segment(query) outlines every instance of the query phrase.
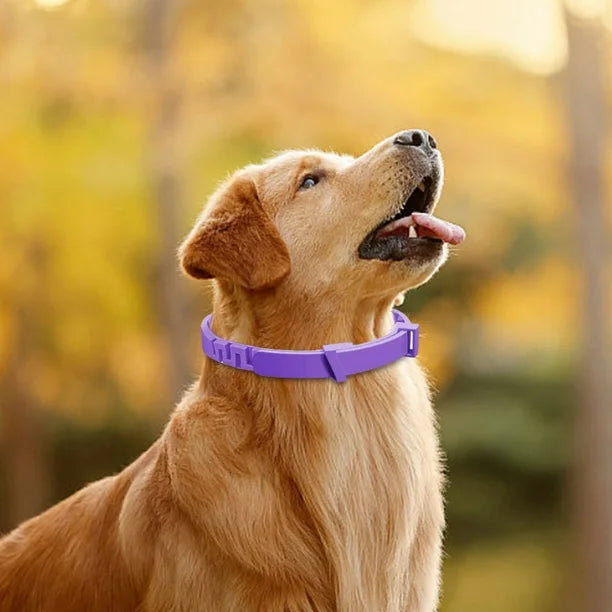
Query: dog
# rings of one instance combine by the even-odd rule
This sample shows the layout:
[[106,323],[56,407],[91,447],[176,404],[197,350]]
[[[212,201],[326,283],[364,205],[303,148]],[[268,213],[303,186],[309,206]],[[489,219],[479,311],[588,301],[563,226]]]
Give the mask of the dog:
[[[0,611],[5,612],[179,612],[317,611],[366,612],[429,612],[437,608],[444,523],[442,465],[427,380],[415,359],[405,358],[344,380],[264,377],[205,357],[199,380],[185,393],[160,438],[123,472],[93,483],[0,539]],[[435,140],[426,131],[412,130],[392,135],[358,158],[316,151],[290,151],[237,172],[216,190],[178,252],[183,271],[197,279],[214,279],[212,329],[219,337],[264,348],[311,351],[333,343],[363,343],[382,337],[393,328],[392,306],[400,303],[405,292],[426,282],[446,260],[448,247],[463,240],[461,228],[432,216],[443,185],[443,162]]]

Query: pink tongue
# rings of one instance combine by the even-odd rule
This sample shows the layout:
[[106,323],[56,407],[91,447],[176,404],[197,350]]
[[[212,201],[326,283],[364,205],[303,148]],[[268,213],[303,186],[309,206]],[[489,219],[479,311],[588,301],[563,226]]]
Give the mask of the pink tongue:
[[428,237],[440,239],[444,242],[455,245],[459,244],[465,239],[466,235],[464,229],[459,226],[426,213],[414,212],[411,216],[402,218],[388,224],[379,230],[377,236],[382,236],[401,233],[406,234],[411,226],[414,226],[419,237]]
[[417,226],[417,233],[420,237],[425,236],[437,238],[443,241],[454,245],[459,244],[465,239],[466,234],[463,228],[459,226],[426,213],[415,212],[411,215]]

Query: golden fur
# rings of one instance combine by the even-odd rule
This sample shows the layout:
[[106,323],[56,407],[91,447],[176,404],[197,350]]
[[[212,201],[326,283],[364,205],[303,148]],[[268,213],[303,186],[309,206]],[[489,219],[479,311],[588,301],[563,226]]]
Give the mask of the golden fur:
[[[205,359],[200,379],[184,396],[159,440],[122,473],[93,483],[0,539],[0,608],[1,612],[254,611],[430,612],[437,607],[443,519],[442,478],[435,424],[425,379],[416,361],[409,358],[336,384],[333,380],[287,380],[258,377]],[[390,307],[405,290],[426,281],[442,263],[447,252],[442,248],[433,257],[401,261],[360,260],[355,253],[360,240],[396,206],[414,175],[417,152],[396,150],[388,138],[358,159],[317,152],[290,152],[238,172],[215,193],[179,252],[184,270],[195,278],[215,278],[213,329],[219,336],[260,346],[308,350],[337,342],[367,342],[388,332],[392,324]],[[301,179],[310,171],[322,178],[315,188],[300,190]]]

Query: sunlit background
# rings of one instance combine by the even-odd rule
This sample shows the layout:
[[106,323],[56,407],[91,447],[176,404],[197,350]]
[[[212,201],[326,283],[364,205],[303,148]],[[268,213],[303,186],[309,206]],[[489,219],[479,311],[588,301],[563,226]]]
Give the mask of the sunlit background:
[[2,0],[0,8],[0,531],[5,531],[92,480],[123,468],[157,437],[171,409],[199,369],[198,325],[210,307],[208,291],[179,276],[174,251],[208,194],[231,170],[285,148],[314,147],[358,154],[401,128],[423,127],[436,136],[446,162],[446,183],[439,214],[466,227],[468,238],[433,281],[408,296],[403,308],[423,328],[422,360],[435,385],[442,441],[448,459],[447,534],[442,610],[516,612],[612,609],[612,560],[611,448],[610,329],[612,289],[609,232],[612,210],[605,186],[612,173],[606,118],[612,103],[611,31],[612,9],[606,0],[391,0],[224,0]]

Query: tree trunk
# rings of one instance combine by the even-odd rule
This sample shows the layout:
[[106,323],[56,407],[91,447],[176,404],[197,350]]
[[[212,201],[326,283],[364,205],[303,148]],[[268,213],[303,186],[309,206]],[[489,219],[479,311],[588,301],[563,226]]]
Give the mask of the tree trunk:
[[575,535],[575,599],[572,609],[587,612],[602,612],[612,606],[612,406],[610,380],[612,372],[607,348],[609,308],[606,303],[606,275],[609,256],[604,207],[604,186],[603,163],[605,136],[605,93],[603,81],[603,25],[597,20],[581,21],[566,11],[569,53],[565,84],[570,151],[570,170],[574,211],[572,220],[576,230],[572,233],[583,280],[579,289],[582,345],[579,360],[579,388],[576,418],[576,452],[572,485]]
[[40,296],[45,294],[46,265],[47,257],[42,242],[34,238],[26,247],[26,267],[30,275],[30,282],[23,290],[16,293],[13,308],[15,315],[15,338],[5,370],[0,376],[0,455],[2,459],[7,500],[1,500],[3,528],[12,529],[24,520],[41,512],[50,501],[51,481],[51,472],[49,468],[47,438],[42,414],[32,391],[36,384],[27,368],[28,361],[41,351],[40,342],[41,334],[36,324],[45,318],[46,308]]
[[25,394],[14,388],[7,392],[7,385],[18,385],[24,382],[18,379],[4,384],[0,400],[0,413],[2,417],[1,454],[4,465],[4,477],[7,496],[6,502],[2,500],[3,510],[3,521],[2,530],[9,530],[17,526],[20,522],[37,514],[43,510],[49,501],[49,492],[50,488],[46,438],[40,412]]
[[[171,398],[176,400],[191,378],[188,350],[194,331],[190,323],[188,297],[178,269],[176,252],[181,237],[179,231],[182,208],[182,197],[178,167],[178,153],[175,139],[179,126],[179,96],[170,71],[171,50],[170,41],[172,1],[168,0],[147,0],[144,24],[145,43],[152,108],[150,129],[149,156],[151,182],[155,204],[159,238],[157,292],[160,320],[168,357],[168,385]],[[168,407],[163,407],[164,416]]]

